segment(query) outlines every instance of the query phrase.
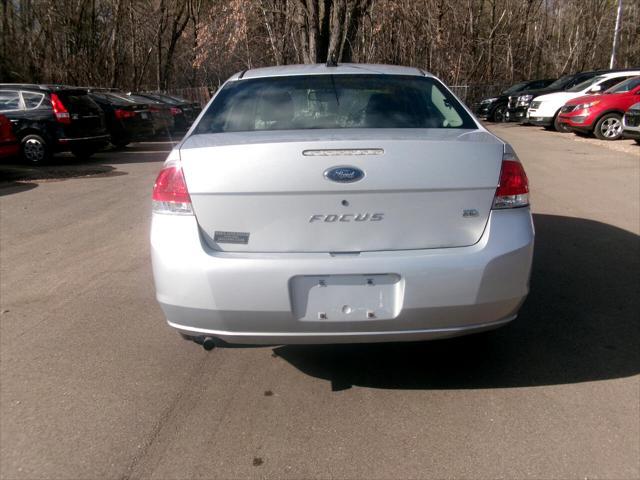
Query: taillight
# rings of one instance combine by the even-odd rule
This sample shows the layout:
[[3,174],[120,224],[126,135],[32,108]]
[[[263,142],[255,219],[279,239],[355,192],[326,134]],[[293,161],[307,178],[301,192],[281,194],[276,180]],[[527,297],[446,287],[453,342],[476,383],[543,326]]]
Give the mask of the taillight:
[[153,211],[157,213],[174,214],[192,214],[192,210],[191,201],[181,166],[177,162],[168,165],[163,168],[158,175],[154,184],[152,198],[153,202]]
[[9,120],[5,120],[0,117],[0,141],[5,142],[12,142],[16,140],[16,139],[13,133],[11,124]]
[[70,114],[56,93],[51,93],[50,98],[53,111],[56,118],[59,123],[70,124],[71,122]]
[[499,209],[523,207],[529,205],[529,189],[527,176],[522,165],[514,154],[509,153],[505,153],[503,157],[499,183],[495,196],[493,204],[493,209]]
[[125,119],[134,117],[136,115],[135,111],[119,109],[116,109],[114,112],[115,117],[118,119]]
[[170,110],[172,116],[174,116],[178,115],[182,113],[182,110],[179,108],[175,107],[171,107]]

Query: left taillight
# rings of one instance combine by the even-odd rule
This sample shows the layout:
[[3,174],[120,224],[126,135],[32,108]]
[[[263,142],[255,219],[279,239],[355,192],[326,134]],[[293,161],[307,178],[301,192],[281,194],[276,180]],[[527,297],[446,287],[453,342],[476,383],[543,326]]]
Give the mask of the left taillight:
[[528,179],[522,165],[514,153],[504,153],[502,162],[499,183],[495,195],[493,205],[493,209],[500,209],[524,207],[529,205],[529,188]]
[[121,120],[122,119],[132,118],[136,116],[136,112],[135,111],[120,109],[114,109],[114,114],[116,118]]
[[161,170],[156,179],[153,189],[152,197],[153,209],[154,213],[189,215],[193,214],[192,206],[183,171],[178,161],[167,165]]
[[70,124],[71,120],[70,115],[67,109],[59,97],[56,93],[51,93],[50,98],[53,111],[56,118],[59,123],[66,124]]

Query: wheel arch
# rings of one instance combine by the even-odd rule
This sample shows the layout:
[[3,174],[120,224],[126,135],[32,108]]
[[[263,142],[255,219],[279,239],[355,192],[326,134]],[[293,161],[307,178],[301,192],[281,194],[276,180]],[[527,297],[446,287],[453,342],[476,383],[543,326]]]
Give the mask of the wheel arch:
[[622,110],[613,108],[615,109],[609,109],[602,112],[596,117],[593,123],[594,128],[595,126],[601,119],[603,117],[608,114],[615,113],[620,115],[621,117],[624,116],[624,112]]
[[35,128],[31,127],[26,127],[14,133],[21,144],[23,139],[27,136],[32,135],[36,135],[44,139],[47,144],[51,147],[52,140],[47,133]]

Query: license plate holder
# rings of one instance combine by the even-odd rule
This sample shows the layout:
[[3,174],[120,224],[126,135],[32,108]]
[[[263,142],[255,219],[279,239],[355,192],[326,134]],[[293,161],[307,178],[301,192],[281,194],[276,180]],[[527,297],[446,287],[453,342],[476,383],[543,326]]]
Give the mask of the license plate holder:
[[291,279],[291,297],[293,314],[299,321],[340,322],[387,320],[396,317],[401,310],[404,291],[404,284],[400,276],[396,274],[363,274],[361,275],[329,275],[297,276]]

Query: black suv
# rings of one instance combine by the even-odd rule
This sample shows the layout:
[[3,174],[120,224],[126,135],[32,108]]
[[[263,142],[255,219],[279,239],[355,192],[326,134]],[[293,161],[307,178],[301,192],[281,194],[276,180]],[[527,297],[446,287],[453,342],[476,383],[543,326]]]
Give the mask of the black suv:
[[107,145],[109,141],[109,136],[105,126],[104,116],[99,106],[83,90],[66,86],[22,84],[0,84],[0,113],[10,119],[15,134],[21,144],[22,159],[32,163],[46,162],[54,152],[71,151],[76,157],[85,158]]
[[478,117],[493,122],[501,122],[506,121],[506,114],[509,97],[525,90],[539,89],[549,86],[554,80],[552,79],[542,79],[538,80],[518,82],[494,97],[481,100],[474,110]]

